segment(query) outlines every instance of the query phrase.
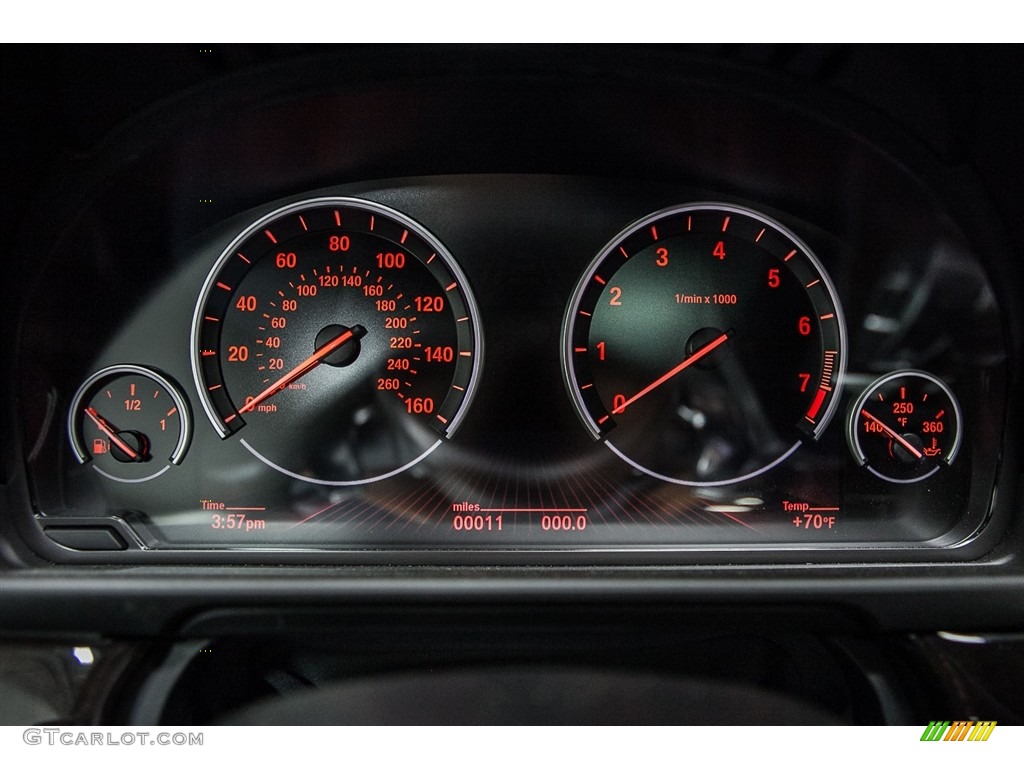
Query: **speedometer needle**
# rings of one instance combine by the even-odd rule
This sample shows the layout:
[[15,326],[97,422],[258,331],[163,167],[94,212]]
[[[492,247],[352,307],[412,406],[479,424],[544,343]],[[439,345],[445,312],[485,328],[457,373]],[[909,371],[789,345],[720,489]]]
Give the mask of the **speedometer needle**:
[[114,445],[127,455],[131,461],[140,461],[140,454],[121,438],[99,413],[93,407],[88,407],[84,409],[86,414],[96,425],[110,440]]
[[621,414],[629,406],[666,382],[710,353],[729,339],[729,333],[725,332],[705,344],[673,368],[616,407],[611,410],[612,414]]
[[922,452],[918,450],[903,437],[865,409],[861,409],[861,414],[869,419],[879,426],[885,433],[895,440],[912,455],[917,459],[921,459],[923,456]]
[[260,404],[318,366],[325,358],[351,340],[360,338],[367,333],[361,325],[357,325],[340,333],[318,349],[309,357],[253,398],[247,400],[244,406],[238,410],[240,414],[252,411]]

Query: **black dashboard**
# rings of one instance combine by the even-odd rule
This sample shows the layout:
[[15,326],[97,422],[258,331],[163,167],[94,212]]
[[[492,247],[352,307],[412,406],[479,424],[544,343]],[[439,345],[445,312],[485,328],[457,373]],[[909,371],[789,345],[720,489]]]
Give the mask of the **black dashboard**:
[[[213,722],[275,692],[279,663],[314,690],[395,671],[496,669],[537,670],[623,671],[724,680],[784,693],[844,723],[913,721],[926,693],[1002,722],[1022,719],[1019,693],[972,694],[994,681],[989,665],[1018,664],[1024,616],[1020,487],[1022,113],[1019,48],[816,46],[349,47],[169,46],[5,50],[5,136],[4,277],[3,632],[20,654],[54,633],[132,660],[105,674],[125,690],[73,716],[112,721]],[[198,649],[227,648],[241,660],[213,676]],[[719,651],[722,636],[757,663],[737,672]],[[934,630],[965,632],[983,640],[968,655]],[[932,669],[928,692],[904,683],[910,667]],[[159,670],[160,691],[134,677],[140,668]],[[740,708],[724,720],[758,719],[764,711]],[[790,669],[811,646],[806,679]],[[958,668],[956,685],[934,670]]]

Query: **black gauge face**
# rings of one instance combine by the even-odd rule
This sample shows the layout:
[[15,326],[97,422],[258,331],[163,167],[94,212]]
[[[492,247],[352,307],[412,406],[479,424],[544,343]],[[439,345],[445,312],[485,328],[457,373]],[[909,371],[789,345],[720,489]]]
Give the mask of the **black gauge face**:
[[958,402],[949,389],[942,381],[924,371],[897,371],[882,377],[871,384],[851,407],[847,427],[848,443],[856,461],[878,477],[893,483],[911,483],[923,480],[953,463],[959,450],[962,421]]
[[661,480],[687,485],[721,485],[753,477],[781,463],[805,440],[815,438],[830,420],[845,359],[845,334],[841,310],[828,277],[812,252],[781,225],[748,209],[716,204],[699,204],[660,211],[627,228],[604,248],[580,279],[565,319],[562,353],[568,388],[585,426],[628,464]]
[[178,388],[163,375],[139,366],[123,365],[106,368],[89,377],[73,397],[68,417],[68,433],[75,456],[83,464],[88,463],[105,478],[124,483],[138,483],[157,477],[182,460],[188,447],[191,427],[187,405]]
[[458,427],[475,388],[481,359],[481,335],[476,307],[462,272],[440,242],[410,218],[378,204],[347,198],[325,198],[294,204],[274,212],[248,227],[224,252],[207,279],[193,323],[195,374],[206,412],[222,437],[237,435],[243,445],[266,464],[298,479],[329,485],[357,485],[399,474],[429,454]]

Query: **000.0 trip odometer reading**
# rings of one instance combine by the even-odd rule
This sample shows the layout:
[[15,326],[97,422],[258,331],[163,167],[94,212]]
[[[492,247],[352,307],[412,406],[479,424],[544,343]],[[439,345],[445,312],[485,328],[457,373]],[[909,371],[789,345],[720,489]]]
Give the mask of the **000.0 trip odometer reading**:
[[456,429],[473,394],[479,371],[482,343],[476,307],[463,274],[441,243],[420,225],[396,211],[368,201],[345,198],[324,198],[293,204],[269,214],[247,228],[225,250],[206,281],[193,323],[194,367],[205,410],[222,438],[236,434],[249,451],[273,468],[301,480],[330,485],[358,485],[392,476],[423,459]]

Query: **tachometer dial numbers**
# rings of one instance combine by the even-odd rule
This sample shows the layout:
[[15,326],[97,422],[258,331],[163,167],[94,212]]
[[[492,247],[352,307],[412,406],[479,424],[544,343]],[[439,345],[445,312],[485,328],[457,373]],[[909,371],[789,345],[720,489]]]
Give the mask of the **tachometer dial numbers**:
[[947,386],[939,379],[923,371],[906,370],[889,374],[874,381],[854,403],[850,411],[847,427],[847,440],[855,460],[881,479],[896,483],[913,483],[926,479],[954,461],[959,450],[961,435],[961,414],[959,404]]
[[455,432],[472,397],[480,370],[482,341],[477,310],[464,275],[441,243],[420,225],[396,211],[368,201],[346,198],[323,198],[294,204],[269,214],[247,228],[225,250],[207,279],[193,323],[195,376],[207,415],[222,438],[238,434],[242,445],[270,467],[301,480],[328,485],[356,485],[386,478],[414,465]]
[[183,459],[189,443],[191,424],[186,401],[177,387],[166,377],[150,369],[131,365],[120,365],[102,369],[88,378],[73,397],[68,417],[68,432],[74,455],[83,464],[90,463],[95,470],[108,479],[128,483],[141,482],[155,478]]
[[695,204],[657,212],[628,227],[604,248],[579,280],[564,322],[562,356],[568,389],[586,428],[628,464],[658,479],[684,485],[724,485],[756,476],[783,461],[806,439],[815,439],[831,418],[845,358],[845,328],[836,294],[824,269],[806,245],[779,224],[749,209],[719,204]]

